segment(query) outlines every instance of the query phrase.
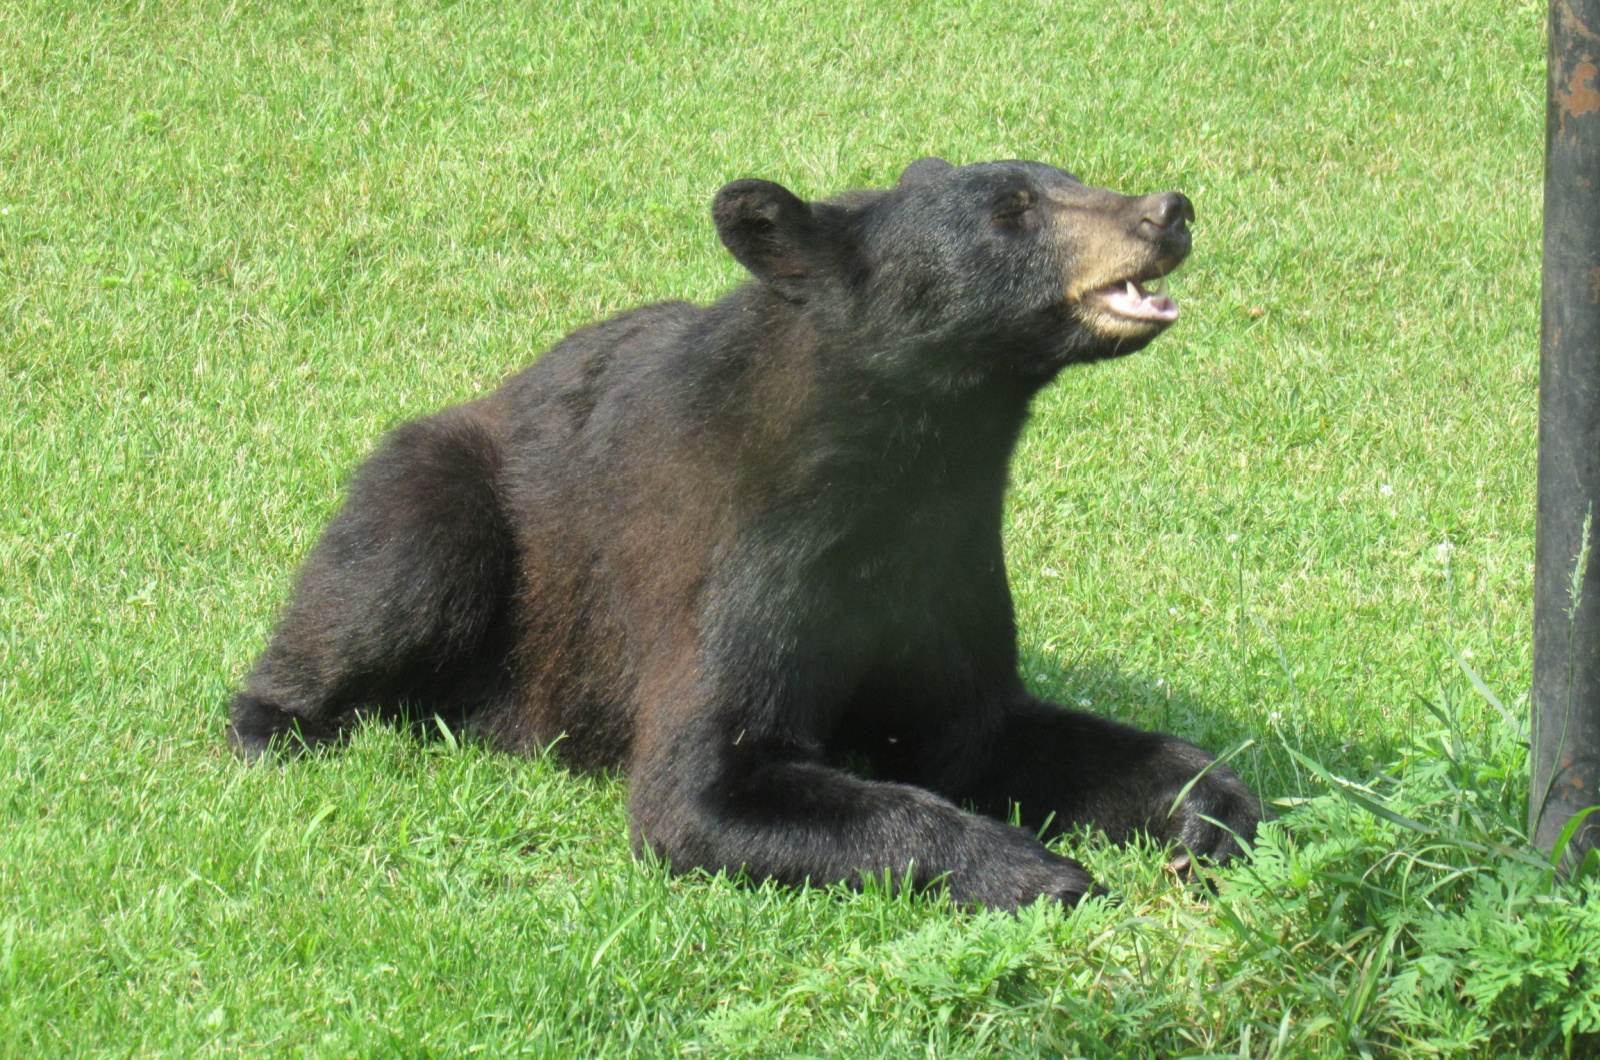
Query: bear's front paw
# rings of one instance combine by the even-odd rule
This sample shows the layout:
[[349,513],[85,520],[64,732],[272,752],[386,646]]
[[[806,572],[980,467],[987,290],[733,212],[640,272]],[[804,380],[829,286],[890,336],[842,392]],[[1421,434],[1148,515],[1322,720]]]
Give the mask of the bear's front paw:
[[1225,767],[1215,766],[1195,783],[1171,811],[1162,832],[1163,838],[1180,848],[1170,864],[1176,872],[1187,873],[1196,859],[1221,864],[1240,853],[1254,840],[1257,827],[1263,819],[1262,805],[1258,797]]
[[1104,896],[1107,892],[1094,883],[1093,879],[1080,863],[1068,858],[1050,855],[1053,863],[1041,862],[1024,870],[994,871],[971,883],[965,895],[958,894],[957,898],[990,909],[1014,911],[1042,899],[1057,901],[1070,908],[1090,897]]
[[1089,897],[1103,896],[1108,892],[1096,885],[1086,868],[1075,860],[1054,853],[1020,830],[985,820],[978,827],[988,835],[989,842],[970,868],[952,873],[948,880],[952,897],[958,901],[993,909],[1014,911],[1042,899],[1058,901],[1071,908]]

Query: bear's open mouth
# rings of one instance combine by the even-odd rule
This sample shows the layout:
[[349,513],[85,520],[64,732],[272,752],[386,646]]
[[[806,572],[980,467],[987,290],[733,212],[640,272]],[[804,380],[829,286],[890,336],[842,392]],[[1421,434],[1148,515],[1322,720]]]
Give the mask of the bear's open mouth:
[[1165,276],[1159,276],[1154,281],[1152,288],[1147,290],[1142,283],[1131,278],[1115,284],[1093,290],[1088,294],[1105,309],[1119,317],[1138,321],[1167,324],[1178,319],[1179,309],[1175,300],[1165,294]]

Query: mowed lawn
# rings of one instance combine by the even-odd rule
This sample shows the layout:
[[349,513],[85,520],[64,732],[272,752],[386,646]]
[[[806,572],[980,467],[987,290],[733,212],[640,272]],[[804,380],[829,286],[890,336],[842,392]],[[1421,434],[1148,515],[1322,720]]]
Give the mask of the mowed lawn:
[[[1519,837],[1526,796],[1519,731],[1530,675],[1545,5],[1530,2],[1162,3],[454,3],[0,3],[0,1055],[1099,1056],[1584,1055],[1600,1025],[1594,885],[1556,882]],[[1172,285],[1184,318],[1142,356],[1068,373],[1042,395],[1014,467],[1006,538],[1028,679],[1036,691],[1223,751],[1282,816],[1255,863],[1218,873],[1215,893],[1164,876],[1158,850],[1069,841],[1117,900],[988,917],[886,889],[792,891],[668,873],[629,854],[622,781],[368,728],[342,754],[282,767],[242,768],[222,744],[224,713],[354,463],[394,424],[488,389],[574,327],[647,300],[715,298],[742,279],[709,224],[710,196],[728,179],[762,175],[808,196],[888,183],[925,153],[960,161],[1035,157],[1128,193],[1183,189],[1198,210],[1194,255]]]

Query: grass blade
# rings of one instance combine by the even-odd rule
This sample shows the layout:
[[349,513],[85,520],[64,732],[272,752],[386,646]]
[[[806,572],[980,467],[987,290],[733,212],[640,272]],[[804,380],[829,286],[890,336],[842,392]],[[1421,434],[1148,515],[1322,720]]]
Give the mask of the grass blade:
[[1333,791],[1372,814],[1397,825],[1424,835],[1433,835],[1436,829],[1384,807],[1372,799],[1357,792],[1351,783],[1335,776],[1320,764],[1290,748],[1288,753],[1322,779]]
[[1571,841],[1589,816],[1600,810],[1600,804],[1587,808],[1573,815],[1562,829],[1552,847],[1549,857],[1549,863],[1552,868],[1559,866]]
[[1528,736],[1526,728],[1514,714],[1489,687],[1454,646],[1446,640],[1446,646],[1450,651],[1456,663],[1482,698],[1499,712],[1502,717],[1520,739],[1526,740]]
[[434,718],[435,724],[439,731],[443,740],[451,754],[460,753],[460,744],[457,737],[441,716],[435,713]]
[[597,967],[608,950],[624,931],[645,913],[660,902],[660,898],[655,898],[643,904],[627,917],[607,936],[596,950],[590,962],[591,971]]
[[1254,745],[1255,740],[1251,738],[1244,741],[1226,753],[1214,759],[1209,763],[1183,786],[1173,800],[1166,815],[1169,819],[1197,783],[1213,769],[1224,764],[1249,747]]
[[308,846],[314,834],[327,819],[337,812],[338,806],[333,803],[326,803],[311,818],[303,832],[301,840],[301,846]]

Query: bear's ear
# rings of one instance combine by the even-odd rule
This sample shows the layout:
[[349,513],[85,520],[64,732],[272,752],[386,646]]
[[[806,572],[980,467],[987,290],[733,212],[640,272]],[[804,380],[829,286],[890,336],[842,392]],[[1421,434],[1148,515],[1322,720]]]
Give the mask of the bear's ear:
[[781,185],[760,179],[745,179],[726,184],[715,196],[712,212],[718,235],[731,254],[757,278],[789,298],[804,299],[807,283],[821,263],[822,247],[811,207]]
[[933,178],[957,168],[950,163],[938,157],[928,156],[912,162],[903,172],[898,183],[899,187],[909,187],[928,182]]

